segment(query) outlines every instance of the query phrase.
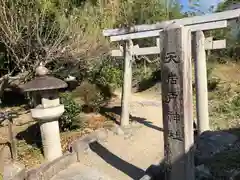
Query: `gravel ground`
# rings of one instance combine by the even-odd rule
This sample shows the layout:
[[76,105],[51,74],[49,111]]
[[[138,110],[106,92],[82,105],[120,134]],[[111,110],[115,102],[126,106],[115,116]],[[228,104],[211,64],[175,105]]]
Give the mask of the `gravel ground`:
[[[109,131],[107,141],[92,143],[90,147],[91,149],[86,153],[82,153],[82,158],[80,162],[63,171],[53,178],[53,180],[60,180],[64,179],[79,180],[82,174],[86,174],[84,169],[89,168],[94,169],[98,173],[90,173],[89,178],[84,178],[89,180],[94,176],[96,180],[96,174],[99,174],[99,177],[107,175],[109,177],[104,179],[110,178],[116,180],[121,180],[138,179],[143,176],[144,172],[150,165],[160,163],[163,157],[163,143],[161,97],[160,95],[150,91],[151,92],[137,93],[132,95],[131,112],[133,123],[129,128],[121,129],[116,127],[113,131]],[[119,99],[115,99],[115,106],[119,106]],[[114,107],[114,102],[110,104]],[[116,94],[120,96],[120,92]],[[82,166],[84,170],[80,170]]]

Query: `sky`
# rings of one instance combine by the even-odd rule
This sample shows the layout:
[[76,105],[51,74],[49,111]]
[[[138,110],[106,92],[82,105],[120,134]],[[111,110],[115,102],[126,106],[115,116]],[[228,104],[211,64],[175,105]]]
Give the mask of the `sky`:
[[[205,12],[209,11],[208,10],[212,5],[216,7],[216,5],[220,2],[224,0],[199,0],[200,7],[201,11]],[[188,8],[189,2],[189,0],[180,0],[180,1],[183,6],[183,10],[186,11],[190,8]]]

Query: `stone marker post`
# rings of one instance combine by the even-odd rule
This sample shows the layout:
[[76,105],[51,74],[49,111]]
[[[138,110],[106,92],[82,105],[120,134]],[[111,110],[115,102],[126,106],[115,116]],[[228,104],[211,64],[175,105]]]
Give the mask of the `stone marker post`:
[[206,59],[205,44],[205,39],[204,35],[202,31],[198,31],[194,33],[193,40],[194,44],[193,45],[193,55],[195,63],[195,74],[196,94],[196,109],[197,117],[198,133],[200,134],[205,131],[209,130],[209,121],[208,102],[208,98],[207,77]]
[[122,106],[121,119],[121,126],[125,126],[129,125],[129,121],[130,105],[131,96],[132,84],[132,54],[131,50],[133,46],[133,44],[131,40],[125,42],[124,51],[124,81],[122,89],[122,98],[121,102]]
[[165,154],[166,176],[166,180],[194,180],[194,158],[192,148],[194,142],[193,133],[193,121],[192,98],[192,79],[191,56],[191,34],[189,29],[176,24],[172,24],[160,33],[161,45],[160,44],[161,52],[162,88],[163,119],[164,133],[164,144]]

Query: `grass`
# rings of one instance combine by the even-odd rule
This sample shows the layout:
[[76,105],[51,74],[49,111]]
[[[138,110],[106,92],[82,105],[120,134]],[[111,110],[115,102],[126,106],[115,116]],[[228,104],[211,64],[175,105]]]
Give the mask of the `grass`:
[[[214,67],[208,80],[209,85],[216,88],[208,93],[209,99],[209,106],[210,124],[212,130],[224,130],[236,135],[240,138],[240,88],[239,84],[240,78],[240,64],[230,64],[210,64],[211,67]],[[217,154],[210,160],[205,164],[210,168],[213,175],[217,178],[221,178],[227,174],[225,173],[234,170],[240,170],[240,153],[239,149],[235,148],[235,149],[225,151]]]
[[44,158],[40,149],[36,147],[32,146],[28,144],[23,140],[19,140],[17,145],[18,149],[18,160],[26,166],[26,168],[32,168],[32,167],[40,165],[44,160]]
[[[212,72],[211,78],[209,79],[210,85],[212,79],[219,79],[217,86],[213,91],[209,92],[209,109],[212,129],[217,130],[233,128],[239,127],[240,121],[240,88],[239,84],[240,80],[240,65],[236,64],[231,64],[221,65],[217,64],[213,67],[215,67]],[[214,84],[217,81],[213,81]]]

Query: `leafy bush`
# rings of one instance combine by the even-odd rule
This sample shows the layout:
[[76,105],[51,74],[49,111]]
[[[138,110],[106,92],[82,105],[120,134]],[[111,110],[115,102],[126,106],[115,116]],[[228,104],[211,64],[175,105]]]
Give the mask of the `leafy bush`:
[[207,67],[207,76],[208,86],[208,90],[211,91],[215,90],[220,82],[221,81],[217,78],[212,76],[213,67],[214,66],[210,65],[208,66]]
[[233,98],[228,97],[228,100],[224,102],[223,102],[216,107],[215,110],[217,113],[221,113],[228,117],[229,118],[236,118],[240,116],[240,110],[239,112],[240,104],[240,94],[237,94],[232,97]]
[[83,102],[84,107],[83,108],[85,112],[97,112],[99,111],[101,106],[104,106],[107,102],[109,98],[105,96],[105,93],[101,91],[97,85],[93,84],[92,84],[89,82],[85,81],[75,90],[74,95],[76,97],[80,97]]
[[108,84],[113,88],[115,89],[116,88],[121,86],[122,82],[123,71],[120,69],[111,65],[106,65],[108,66],[104,66],[101,71],[98,79],[97,79],[100,84],[104,85],[108,85]]
[[59,122],[60,130],[63,131],[67,131],[75,129],[81,127],[82,123],[79,119],[76,118],[77,116],[81,111],[81,106],[74,101],[72,95],[69,93],[62,93],[60,96],[60,100],[63,105],[64,103],[65,109],[65,110],[64,114],[60,117]]
[[104,86],[110,86],[110,87],[112,91],[116,88],[121,87],[123,79],[123,61],[121,61],[114,59],[110,57],[104,57],[106,58],[102,59],[100,63],[96,64],[89,74],[88,80],[93,84]]

